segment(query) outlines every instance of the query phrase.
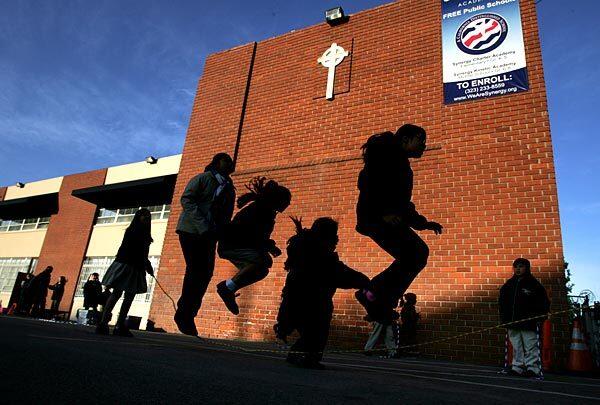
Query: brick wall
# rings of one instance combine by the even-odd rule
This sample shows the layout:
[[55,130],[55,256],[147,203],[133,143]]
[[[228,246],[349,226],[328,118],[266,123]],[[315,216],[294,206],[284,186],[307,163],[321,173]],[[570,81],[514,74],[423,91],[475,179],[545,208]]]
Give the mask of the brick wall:
[[6,194],[6,192],[7,188],[5,187],[0,187],[0,201],[3,201]]
[[[233,157],[238,138],[238,134],[253,52],[254,44],[247,44],[207,58],[203,74],[199,83],[187,134],[173,198],[172,209],[167,228],[160,265],[159,276],[162,285],[175,299],[179,297],[184,274],[185,264],[175,230],[181,210],[179,200],[188,181],[195,175],[204,171],[204,167],[209,163],[213,155],[219,152],[228,152]],[[162,327],[173,332],[175,327],[172,319],[174,312],[172,304],[158,288],[154,295],[150,318],[157,321],[157,327]],[[203,307],[209,306],[208,301]]]
[[[83,200],[72,196],[71,192],[76,189],[102,185],[106,174],[106,169],[101,169],[84,173],[65,176],[59,191],[59,209],[57,214],[51,216],[50,222],[47,231],[37,267],[38,273],[49,265],[54,267],[51,284],[57,282],[60,276],[65,276],[68,280],[63,298],[59,309],[63,311],[70,311],[81,268],[89,240],[96,210],[96,206]],[[47,301],[48,308],[50,305],[50,294]]]
[[[234,180],[240,193],[244,184],[255,175],[268,175],[292,189],[293,202],[276,226],[274,238],[282,248],[293,230],[287,214],[302,216],[308,224],[318,216],[332,216],[340,222],[340,258],[372,277],[387,267],[392,259],[367,238],[355,233],[356,178],[362,166],[359,156],[360,147],[371,134],[412,122],[426,127],[430,151],[412,164],[415,174],[414,202],[424,215],[445,225],[443,236],[421,233],[431,249],[429,264],[409,290],[419,295],[418,308],[422,315],[420,341],[442,338],[499,323],[496,303],[499,286],[512,274],[511,261],[520,256],[531,258],[535,273],[549,290],[555,310],[565,309],[566,301],[562,271],[563,256],[552,151],[536,13],[533,0],[523,0],[521,7],[531,91],[515,95],[450,105],[443,105],[440,3],[399,1],[354,15],[348,23],[335,27],[321,24],[258,43],[239,146],[237,169]],[[253,44],[209,56],[199,87],[192,113],[161,262],[160,277],[174,297],[179,296],[184,264],[174,229],[181,209],[177,202],[186,183],[218,150],[233,153]],[[276,259],[268,279],[241,292],[239,317],[230,316],[215,293],[215,283],[235,273],[232,265],[219,261],[197,322],[201,335],[256,340],[270,339],[285,275],[282,257]],[[503,331],[497,331],[422,348],[422,352],[445,358],[497,363],[503,358]],[[338,292],[330,344],[359,348],[365,341],[369,325],[362,320],[363,312],[348,290]],[[338,67],[335,101],[324,100],[327,72],[316,60],[334,41],[353,53]],[[157,289],[150,317],[172,332],[173,307]],[[555,343],[562,354],[569,336],[563,316],[555,320]]]

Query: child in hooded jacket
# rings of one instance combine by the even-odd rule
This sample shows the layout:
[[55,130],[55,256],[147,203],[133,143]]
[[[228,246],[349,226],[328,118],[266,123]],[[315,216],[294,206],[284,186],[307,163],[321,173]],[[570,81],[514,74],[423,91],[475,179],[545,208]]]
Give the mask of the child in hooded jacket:
[[[401,322],[399,339],[402,346],[417,344],[417,324],[420,319],[420,315],[416,310],[417,296],[413,293],[405,293],[401,302],[400,318]],[[415,348],[409,348],[409,351],[414,351]]]
[[338,223],[330,218],[323,217],[316,219],[310,229],[303,229],[299,219],[293,219],[298,233],[288,240],[287,251],[288,256],[284,267],[288,271],[276,324],[274,328],[278,338],[284,340],[295,330],[301,335],[291,348],[286,361],[293,364],[310,368],[324,368],[320,362],[327,342],[334,306],[332,298],[338,288],[349,289],[364,288],[369,282],[369,278],[363,274],[348,267],[341,261],[335,251],[338,240]]
[[549,313],[550,303],[545,288],[531,273],[531,266],[529,260],[522,258],[517,258],[513,264],[513,276],[501,287],[499,297],[499,307],[502,324],[524,320],[507,326],[508,335],[513,348],[513,360],[509,373],[521,376],[541,378],[541,362],[539,346],[538,324],[544,320],[541,316]]

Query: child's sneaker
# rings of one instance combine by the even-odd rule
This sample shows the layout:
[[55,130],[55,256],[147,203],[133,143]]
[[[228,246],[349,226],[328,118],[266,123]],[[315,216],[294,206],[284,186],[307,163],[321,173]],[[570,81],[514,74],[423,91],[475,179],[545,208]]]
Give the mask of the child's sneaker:
[[357,300],[365,309],[371,321],[379,322],[384,321],[386,317],[384,314],[383,308],[381,308],[377,301],[370,297],[372,299],[369,299],[369,295],[373,296],[371,292],[365,289],[362,289],[355,292],[355,296]]
[[537,380],[543,380],[543,375],[540,373],[536,373],[532,370],[526,370],[523,374],[525,377]]
[[508,375],[514,376],[518,376],[521,377],[525,375],[521,372],[519,372],[512,368],[511,367],[508,371]]
[[235,300],[236,294],[228,288],[225,281],[223,281],[217,284],[217,292],[225,304],[228,310],[235,315],[239,315],[239,308]]

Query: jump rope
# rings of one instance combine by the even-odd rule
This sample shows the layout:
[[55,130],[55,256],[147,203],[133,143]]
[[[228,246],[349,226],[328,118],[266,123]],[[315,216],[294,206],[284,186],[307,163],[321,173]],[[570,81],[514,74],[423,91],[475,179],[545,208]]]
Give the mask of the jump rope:
[[[398,336],[400,330],[396,329],[396,350],[400,349],[415,348],[456,339],[467,336],[502,328],[529,320],[539,320],[566,313],[574,311],[573,307],[569,309],[536,316],[520,320],[497,325],[468,332],[440,339],[416,344],[400,346]],[[276,350],[254,349],[249,349],[237,346],[215,342],[215,344],[235,348],[242,351],[255,352],[287,352],[289,351]],[[174,310],[177,310],[176,304],[174,300],[162,286],[155,276],[152,274],[151,276],[162,291],[169,299],[172,303]],[[339,350],[327,351],[330,353],[346,353],[369,352],[373,352],[378,350],[353,349],[355,350]],[[400,327],[396,325],[396,328]]]
[[165,290],[157,279],[153,273],[151,276],[162,291],[169,299],[172,303],[174,310],[177,311],[176,303],[169,293]]

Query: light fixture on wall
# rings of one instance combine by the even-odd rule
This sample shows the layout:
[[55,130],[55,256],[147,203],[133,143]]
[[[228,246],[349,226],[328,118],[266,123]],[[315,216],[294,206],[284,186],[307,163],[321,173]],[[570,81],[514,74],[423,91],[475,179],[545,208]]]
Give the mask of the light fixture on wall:
[[157,158],[153,156],[148,156],[145,160],[146,163],[151,164],[156,164],[158,162],[158,158]]
[[331,9],[330,9],[325,12],[326,22],[330,25],[332,26],[340,24],[345,22],[348,21],[349,17],[345,15],[343,10],[342,7],[336,7]]
[[23,188],[25,187],[25,183],[21,182],[18,182],[14,185],[19,188]]

